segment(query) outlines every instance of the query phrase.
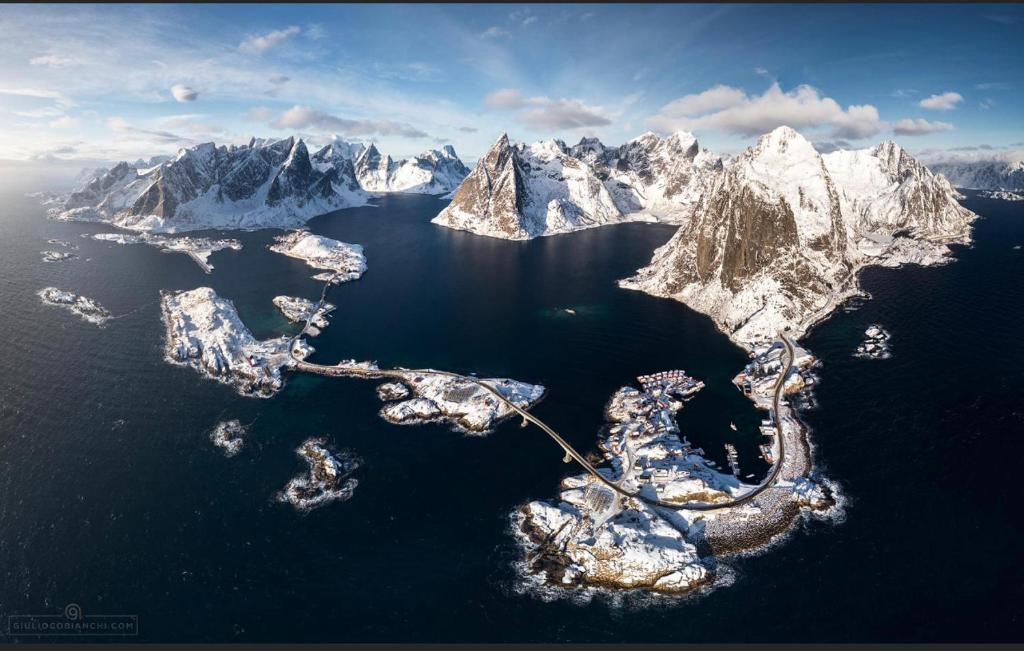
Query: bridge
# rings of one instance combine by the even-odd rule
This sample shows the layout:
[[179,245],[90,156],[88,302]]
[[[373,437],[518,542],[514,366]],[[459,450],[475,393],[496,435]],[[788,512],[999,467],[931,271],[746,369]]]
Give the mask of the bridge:
[[[786,378],[795,361],[795,348],[784,332],[781,337],[788,355],[788,359],[775,384],[773,399],[776,432],[779,445],[779,454],[768,475],[757,487],[726,502],[710,503],[673,503],[628,491],[604,475],[556,431],[540,419],[508,399],[493,387],[477,378],[433,369],[386,369],[366,368],[348,365],[324,365],[307,362],[296,357],[294,351],[290,349],[294,361],[293,370],[334,377],[363,377],[368,379],[391,378],[407,381],[410,375],[421,374],[441,375],[473,383],[491,394],[512,411],[539,428],[560,446],[568,459],[574,460],[591,476],[621,496],[639,500],[653,506],[675,510],[711,511],[734,507],[748,502],[774,485],[785,462],[785,441],[779,407]],[[326,295],[326,286],[321,300],[313,314],[322,306]],[[311,315],[306,327],[292,339],[292,343],[303,333],[311,320]]]

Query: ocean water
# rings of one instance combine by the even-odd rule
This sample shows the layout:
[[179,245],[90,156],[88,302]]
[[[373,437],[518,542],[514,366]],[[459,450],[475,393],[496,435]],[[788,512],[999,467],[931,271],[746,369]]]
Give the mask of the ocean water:
[[[1011,640],[1019,638],[1024,597],[1016,468],[1024,449],[1021,330],[1024,206],[971,197],[965,203],[980,213],[975,242],[946,267],[865,271],[862,282],[874,299],[824,322],[803,341],[822,361],[817,409],[805,413],[820,466],[849,500],[841,523],[806,522],[783,544],[758,556],[730,561],[734,584],[683,602],[624,604],[609,599],[545,601],[520,590],[508,514],[525,501],[555,496],[560,478],[575,470],[541,431],[508,421],[487,437],[464,436],[441,425],[396,427],[381,420],[373,382],[298,375],[272,400],[251,399],[163,360],[158,291],[209,286],[236,303],[242,318],[259,338],[294,331],[270,302],[278,294],[318,297],[312,269],[266,249],[276,231],[233,234],[246,248],[213,254],[214,273],[206,275],[186,256],[83,239],[81,234],[110,231],[103,225],[53,222],[27,193],[40,183],[8,179],[0,189],[0,334],[5,344],[0,381],[0,615],[51,614],[77,603],[85,613],[137,614],[142,641],[862,641]],[[377,359],[382,365],[423,366],[544,383],[550,393],[534,411],[583,451],[592,449],[610,393],[641,373],[680,367],[708,384],[679,415],[684,434],[724,466],[724,442],[737,444],[744,473],[762,477],[767,468],[756,454],[758,413],[729,382],[747,358],[703,317],[680,304],[615,287],[672,235],[672,227],[635,223],[526,242],[504,242],[439,228],[428,222],[445,203],[432,197],[392,196],[375,205],[319,217],[309,224],[314,232],[365,246],[369,269],[362,279],[330,290],[336,316],[314,344],[314,360]],[[302,515],[273,497],[305,465],[293,450],[310,436],[323,436],[364,459],[354,497]],[[96,299],[119,317],[100,328],[40,302],[35,292],[51,284]],[[215,423],[232,417],[253,425],[240,455],[226,459],[208,438]],[[868,361],[850,357],[866,325],[876,321],[892,332],[892,359]],[[78,244],[75,260],[45,264],[38,255],[52,237]]]

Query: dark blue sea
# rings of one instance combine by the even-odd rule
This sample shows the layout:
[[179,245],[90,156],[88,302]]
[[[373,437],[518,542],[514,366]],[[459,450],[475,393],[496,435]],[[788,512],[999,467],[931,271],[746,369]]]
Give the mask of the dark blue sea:
[[[955,263],[938,268],[868,269],[861,279],[872,300],[832,316],[803,341],[822,361],[816,409],[805,412],[820,469],[841,486],[847,502],[842,521],[802,523],[785,543],[754,557],[731,560],[734,583],[687,601],[639,604],[606,599],[545,601],[519,589],[508,514],[525,501],[555,496],[560,478],[575,470],[541,431],[507,422],[487,437],[464,436],[442,425],[399,427],[380,420],[373,382],[307,376],[293,377],[273,400],[251,399],[163,360],[158,290],[210,286],[233,303],[258,338],[295,331],[270,302],[275,295],[320,296],[310,268],[266,249],[278,230],[236,234],[245,249],[213,254],[214,273],[206,275],[188,258],[141,245],[121,246],[79,237],[111,230],[101,225],[49,221],[32,192],[53,184],[8,173],[0,187],[0,579],[0,640],[6,640],[8,616],[57,614],[73,602],[86,614],[137,615],[140,641],[684,642],[689,641],[1012,641],[1021,639],[1024,575],[1019,468],[1024,454],[1024,204],[969,197],[964,204],[980,214],[973,246],[958,249]],[[448,230],[428,223],[446,202],[432,197],[390,196],[371,206],[322,216],[309,223],[314,232],[364,246],[370,269],[361,280],[331,289],[328,299],[338,307],[331,325],[314,341],[316,362],[375,358],[383,365],[420,366],[542,383],[550,392],[534,411],[583,450],[593,449],[607,398],[637,374],[680,367],[708,384],[679,415],[684,434],[724,466],[726,441],[738,445],[743,472],[761,477],[767,468],[756,456],[758,414],[729,381],[747,360],[706,318],[677,303],[617,288],[615,282],[642,266],[674,230],[662,225],[627,224],[527,242],[500,241]],[[293,450],[310,436],[323,436],[364,459],[354,497],[302,515],[273,497],[305,465]],[[96,299],[119,317],[101,329],[39,301],[36,291],[52,285]],[[208,440],[215,423],[231,417],[253,424],[241,454],[228,459]],[[891,331],[892,359],[863,361],[850,356],[868,324],[878,322]],[[77,244],[78,259],[46,264],[39,256],[51,237]]]

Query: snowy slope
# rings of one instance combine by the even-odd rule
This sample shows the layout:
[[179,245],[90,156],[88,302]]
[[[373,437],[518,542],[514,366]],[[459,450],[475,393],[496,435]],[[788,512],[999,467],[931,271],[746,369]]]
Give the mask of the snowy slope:
[[[181,150],[174,158],[161,162],[157,159],[119,164],[110,170],[103,170],[64,201],[61,207],[52,211],[59,219],[103,221],[133,230],[171,232],[211,228],[231,229],[286,228],[300,226],[311,217],[347,207],[364,205],[372,195],[361,184],[355,168],[371,149],[336,139],[311,155],[302,139],[265,140],[253,138],[247,145],[226,147],[208,143]],[[451,191],[468,172],[450,146],[395,164],[384,176],[383,186],[374,185],[373,192],[393,191],[443,193]]]
[[1020,191],[1024,189],[1024,161],[1018,160],[1013,161],[990,160],[986,161],[954,162],[933,162],[927,166],[935,173],[944,175],[955,187],[973,189],[1000,190]]
[[620,285],[679,300],[708,315],[735,341],[750,348],[777,335],[784,327],[799,335],[858,290],[856,272],[865,265],[936,264],[948,258],[946,243],[968,241],[974,214],[958,205],[956,192],[944,178],[932,174],[893,142],[870,149],[820,156],[805,138],[785,126],[761,137],[756,144],[735,158],[699,200],[690,221],[654,254],[651,264]]
[[395,161],[388,155],[382,155],[374,144],[360,151],[354,162],[356,176],[362,188],[370,192],[403,192],[429,194],[446,194],[458,187],[469,171],[457,156],[452,145],[446,145],[440,150],[430,150],[412,158]]
[[705,182],[721,167],[721,161],[700,149],[691,134],[679,133],[663,140],[650,133],[618,147],[606,147],[596,139],[583,139],[571,149],[558,139],[529,144],[512,144],[505,133],[498,139],[455,193],[450,205],[433,220],[437,224],[478,234],[507,239],[527,239],[627,221],[665,221],[679,224],[686,220]]

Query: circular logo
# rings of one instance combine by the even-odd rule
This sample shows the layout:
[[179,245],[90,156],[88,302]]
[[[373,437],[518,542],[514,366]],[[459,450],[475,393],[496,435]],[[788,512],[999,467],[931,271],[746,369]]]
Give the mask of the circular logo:
[[69,620],[76,621],[82,618],[82,614],[81,607],[77,604],[72,603],[65,606],[64,613],[65,617]]

